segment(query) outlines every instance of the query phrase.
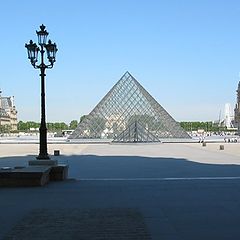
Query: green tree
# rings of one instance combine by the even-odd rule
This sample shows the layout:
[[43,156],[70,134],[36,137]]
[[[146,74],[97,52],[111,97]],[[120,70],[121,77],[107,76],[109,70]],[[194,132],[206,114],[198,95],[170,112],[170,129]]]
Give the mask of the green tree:
[[78,124],[78,121],[76,120],[72,120],[69,125],[69,128],[72,129],[76,129]]
[[26,131],[27,129],[28,128],[26,123],[22,121],[19,121],[17,126],[19,131]]
[[80,122],[78,123],[80,123],[89,115],[84,115],[80,117]]
[[205,122],[201,122],[198,121],[194,122],[180,122],[181,127],[185,129],[187,131],[196,131],[200,129],[202,129],[206,131],[207,132],[218,132],[225,131],[226,129],[226,127],[220,127],[218,123],[214,123],[210,121]]
[[60,132],[60,131],[68,129],[68,125],[66,123],[62,122],[57,122],[53,123],[53,129],[56,131]]

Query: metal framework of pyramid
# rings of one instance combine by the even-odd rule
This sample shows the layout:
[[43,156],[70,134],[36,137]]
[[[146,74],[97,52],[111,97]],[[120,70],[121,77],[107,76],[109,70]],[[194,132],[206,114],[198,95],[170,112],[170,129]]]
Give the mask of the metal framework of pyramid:
[[179,123],[175,121],[159,103],[151,96],[129,72],[126,72],[122,77],[104,97],[92,111],[84,119],[77,127],[75,131],[70,135],[69,139],[109,139],[118,142],[155,142],[160,141],[165,138],[190,138],[186,131],[181,127]]

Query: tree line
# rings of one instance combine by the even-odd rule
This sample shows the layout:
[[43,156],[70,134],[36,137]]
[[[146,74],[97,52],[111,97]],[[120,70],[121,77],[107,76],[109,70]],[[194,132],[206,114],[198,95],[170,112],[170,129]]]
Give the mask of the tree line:
[[[187,131],[191,132],[192,131],[197,131],[201,129],[207,132],[218,132],[227,130],[226,127],[220,127],[218,123],[211,122],[209,121],[205,122],[195,121],[182,121],[184,122],[180,122],[181,127]],[[76,129],[78,124],[83,121],[83,120],[86,116],[87,115],[83,115],[80,119],[80,120],[81,121],[73,120],[68,124],[64,122],[49,122],[46,124],[49,132],[60,132],[64,130],[72,130]],[[18,130],[18,131],[23,132],[38,131],[40,124],[39,122],[29,121],[23,122],[25,121],[19,121],[17,126]],[[11,126],[6,125],[4,126],[0,126],[0,133],[7,133],[11,132],[10,127]]]
[[201,129],[205,131],[206,132],[217,132],[226,131],[227,129],[226,127],[220,126],[219,127],[219,123],[215,122],[208,121],[206,122],[194,121],[196,122],[180,122],[181,127],[187,131],[191,132],[192,131],[197,131]]
[[[51,132],[60,132],[64,130],[75,130],[80,122],[84,121],[82,120],[88,115],[84,115],[82,116],[81,116],[79,121],[77,120],[73,120],[68,124],[67,124],[64,122],[50,122],[46,123],[48,131]],[[18,131],[26,132],[30,132],[30,130],[35,131],[32,129],[36,129],[38,131],[40,124],[39,122],[29,121],[23,122],[25,121],[19,121],[17,127]],[[9,131],[10,130],[6,131],[9,132]],[[1,133],[1,128],[0,131]]]
[[[60,132],[63,130],[76,129],[77,125],[78,125],[78,121],[77,120],[73,120],[68,124],[67,124],[64,122],[50,122],[46,123],[48,131],[53,132]],[[38,130],[40,126],[40,123],[32,121],[28,121],[24,122],[25,121],[19,121],[18,124],[18,131],[28,132],[31,131]]]

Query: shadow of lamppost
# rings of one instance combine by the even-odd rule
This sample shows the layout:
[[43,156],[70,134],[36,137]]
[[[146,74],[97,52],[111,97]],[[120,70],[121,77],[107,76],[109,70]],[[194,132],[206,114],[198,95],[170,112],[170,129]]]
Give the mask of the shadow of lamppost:
[[[50,158],[47,151],[47,133],[45,107],[45,70],[53,68],[54,62],[56,61],[55,57],[56,57],[57,48],[56,44],[51,42],[51,40],[47,40],[48,33],[45,28],[47,28],[43,25],[40,26],[40,31],[36,31],[38,38],[38,45],[31,40],[30,39],[29,44],[25,44],[28,53],[28,57],[32,65],[35,69],[40,69],[41,85],[41,122],[39,132],[40,130],[40,143],[39,154],[36,159],[46,160],[50,159]],[[47,64],[44,63],[44,55],[45,51],[47,54],[48,61],[49,63]],[[40,62],[41,63],[37,64],[38,60],[38,54],[40,51]]]

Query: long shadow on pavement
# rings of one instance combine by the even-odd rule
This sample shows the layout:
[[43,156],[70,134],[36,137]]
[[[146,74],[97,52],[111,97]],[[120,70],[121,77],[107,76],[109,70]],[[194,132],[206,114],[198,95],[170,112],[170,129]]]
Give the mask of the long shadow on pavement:
[[[90,178],[94,179],[105,178],[103,179],[110,178],[112,179],[117,178],[180,178],[213,177],[240,177],[240,165],[228,164],[207,164],[194,162],[183,158],[142,157],[138,156],[107,156],[85,155],[77,155],[65,156],[63,155],[58,157],[54,156],[51,156],[52,159],[56,159],[61,163],[69,163],[69,178],[82,179]],[[27,156],[6,157],[0,158],[0,167],[10,166],[8,167],[21,166],[27,166],[29,160],[35,159],[35,156],[29,155]]]
[[[61,162],[68,162],[70,167],[69,174],[70,180],[64,182],[52,183],[44,187],[30,188],[0,188],[0,239],[19,221],[33,210],[40,209],[95,209],[138,209],[143,215],[153,239],[229,239],[239,239],[240,231],[238,224],[240,220],[240,179],[197,180],[187,181],[182,180],[170,181],[161,180],[161,178],[188,178],[211,177],[240,177],[240,166],[236,165],[202,164],[179,158],[159,158],[131,156],[107,156],[85,155],[73,155],[69,156],[51,157],[57,159]],[[0,158],[0,166],[26,165],[28,160],[32,160],[34,156]],[[120,181],[111,181],[118,178]],[[151,181],[144,181],[148,179],[154,179]],[[154,177],[160,179],[155,181]]]

